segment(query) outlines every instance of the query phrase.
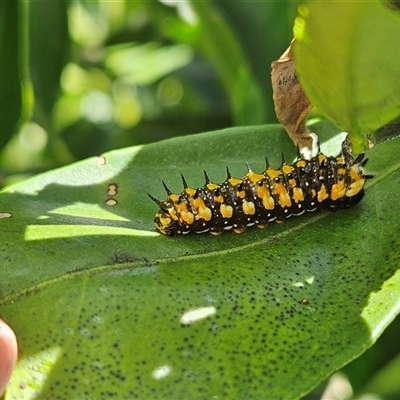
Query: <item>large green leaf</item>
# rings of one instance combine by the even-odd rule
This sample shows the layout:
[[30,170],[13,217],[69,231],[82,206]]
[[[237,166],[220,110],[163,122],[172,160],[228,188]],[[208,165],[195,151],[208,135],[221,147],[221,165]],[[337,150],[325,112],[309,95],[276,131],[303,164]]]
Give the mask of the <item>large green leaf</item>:
[[[399,311],[400,277],[398,273],[400,213],[399,139],[381,144],[369,152],[368,172],[376,176],[368,182],[365,199],[356,207],[334,213],[322,212],[287,220],[284,224],[272,224],[265,230],[249,229],[242,235],[227,233],[217,237],[206,234],[169,238],[154,231],[152,220],[157,207],[147,198],[146,191],[162,198],[161,177],[175,191],[181,190],[180,171],[192,185],[201,185],[203,167],[214,181],[223,181],[226,164],[236,176],[244,175],[246,159],[255,171],[262,171],[264,155],[268,155],[271,164],[279,166],[282,150],[289,160],[296,152],[280,126],[264,126],[232,129],[176,139],[146,146],[119,150],[47,173],[0,193],[1,229],[0,267],[2,272],[0,314],[17,332],[20,348],[20,360],[5,399],[31,398],[37,392],[40,398],[200,398],[298,398],[335,370],[359,355],[372,344]],[[188,311],[202,309],[205,317],[189,324]],[[110,198],[118,201],[114,206],[105,204]],[[116,195],[109,184],[117,184]]]
[[31,0],[29,6],[29,28],[30,52],[29,56],[31,76],[35,92],[35,96],[36,116],[42,125],[48,130],[50,134],[54,134],[50,121],[53,107],[56,99],[60,91],[60,80],[62,71],[66,63],[70,44],[68,28],[68,15],[67,15],[69,0],[62,0],[45,3],[37,0]]
[[271,63],[279,58],[284,50],[291,41],[293,21],[297,10],[297,6],[295,2],[288,0],[279,1],[261,0],[256,2],[252,1],[237,1],[213,0],[213,2],[226,13],[227,19],[235,31],[242,44],[244,51],[258,81],[258,85],[263,93],[264,97],[266,116],[268,122],[277,121],[274,108],[273,97],[271,82],[271,71],[270,67]]
[[400,63],[398,57],[400,53],[400,41],[394,38],[400,37],[400,12],[389,8],[384,2],[376,1],[369,2],[363,1],[344,2],[339,0],[330,2],[312,2],[299,8],[300,14],[296,21],[294,32],[297,39],[295,48],[296,66],[302,86],[313,104],[327,117],[349,133],[357,152],[363,151],[366,146],[366,136],[393,119],[400,114]]
[[0,85],[1,89],[0,100],[0,110],[1,108],[0,121],[1,130],[0,137],[0,148],[4,146],[9,140],[16,130],[22,113],[29,113],[30,109],[27,106],[23,111],[23,96],[29,94],[26,71],[24,67],[27,61],[25,56],[27,48],[26,34],[26,28],[24,18],[26,14],[26,3],[17,1],[10,2],[0,2]]
[[209,1],[200,2],[196,1],[187,1],[188,5],[192,6],[195,12],[200,32],[197,36],[197,40],[193,41],[192,45],[211,61],[216,69],[229,96],[232,110],[232,115],[236,125],[248,125],[265,123],[267,104],[257,82],[253,72],[249,64],[238,40],[234,32],[229,25],[223,14]]

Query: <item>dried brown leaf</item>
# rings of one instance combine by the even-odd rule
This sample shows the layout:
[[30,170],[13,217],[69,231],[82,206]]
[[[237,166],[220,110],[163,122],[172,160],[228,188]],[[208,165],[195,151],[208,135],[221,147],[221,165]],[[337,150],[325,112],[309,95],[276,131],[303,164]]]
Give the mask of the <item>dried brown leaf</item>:
[[306,126],[306,119],[309,111],[313,107],[300,86],[296,72],[293,52],[292,47],[296,41],[294,39],[288,48],[279,59],[273,62],[271,66],[271,75],[273,91],[273,97],[276,115],[279,121],[284,127],[286,131],[294,143],[302,151],[305,147],[312,150],[314,141],[313,136]]

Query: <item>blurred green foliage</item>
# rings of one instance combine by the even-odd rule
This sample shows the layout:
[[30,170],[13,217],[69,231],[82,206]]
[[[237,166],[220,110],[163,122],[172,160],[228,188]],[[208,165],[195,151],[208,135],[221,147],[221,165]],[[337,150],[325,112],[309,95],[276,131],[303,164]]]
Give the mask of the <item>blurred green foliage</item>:
[[235,125],[252,125],[275,121],[270,84],[270,63],[284,51],[290,40],[295,4],[287,1],[247,3],[208,1],[201,2],[179,1],[62,1],[1,2],[0,27],[3,31],[0,47],[2,130],[0,141],[0,186],[23,179],[27,176],[115,148],[161,140],[169,137],[217,129]]
[[348,133],[353,149],[357,154],[368,150],[368,139],[374,138],[375,131],[399,116],[400,110],[400,63],[395,55],[400,53],[400,41],[392,39],[400,36],[400,13],[382,2],[371,2],[345,2],[339,6],[336,2],[323,3],[319,2],[310,2],[299,7],[299,16],[295,19],[294,34],[296,41],[294,47],[297,74],[303,89],[309,99],[327,119]]

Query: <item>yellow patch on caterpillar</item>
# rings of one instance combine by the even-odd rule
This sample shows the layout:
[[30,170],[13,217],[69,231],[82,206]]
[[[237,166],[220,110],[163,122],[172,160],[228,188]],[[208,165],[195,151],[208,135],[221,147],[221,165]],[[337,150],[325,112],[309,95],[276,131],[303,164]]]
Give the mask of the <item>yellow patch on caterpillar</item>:
[[337,172],[337,176],[342,176],[344,177],[346,175],[347,171],[345,168],[338,168]]
[[172,194],[168,196],[170,197],[169,198],[172,203],[177,204],[179,200],[180,196],[179,194]]
[[212,183],[208,183],[210,184],[206,184],[206,188],[210,190],[211,191],[215,190],[220,188],[220,186],[216,184]]
[[352,197],[359,193],[362,190],[365,183],[365,179],[361,178],[351,184],[346,192],[346,196],[348,197]]
[[297,186],[297,184],[296,179],[292,178],[294,179],[289,179],[288,181],[288,185],[293,188],[296,188]]
[[324,184],[322,184],[320,190],[318,192],[318,202],[322,202],[330,196],[328,194],[326,188]]
[[161,233],[166,234],[167,234],[166,230],[167,230],[169,226],[173,223],[172,219],[162,213],[157,213],[155,218],[154,221],[157,228]]
[[[171,204],[168,208],[168,214],[167,214],[172,220],[177,221],[179,219],[177,213],[177,212],[173,205]],[[167,218],[162,215],[166,215],[163,213],[161,215],[160,213],[160,218]]]
[[229,205],[221,204],[220,208],[220,212],[222,216],[222,217],[227,218],[231,218],[233,214],[233,207]]
[[189,197],[193,197],[195,195],[196,191],[196,189],[191,188],[187,188],[184,190],[184,194],[185,194]]
[[258,184],[260,182],[265,178],[264,175],[255,173],[251,171],[246,174],[246,176],[250,182]]
[[178,201],[174,203],[174,206],[177,211],[179,211],[179,213],[186,212],[190,209],[188,209],[188,204],[185,200],[185,202],[181,201]]
[[293,166],[289,165],[283,165],[281,168],[282,172],[287,175],[291,174],[294,170]]
[[244,200],[242,204],[242,208],[245,215],[254,215],[256,210],[255,211],[255,206],[254,202],[250,201]]
[[191,212],[182,212],[180,215],[181,219],[186,223],[190,225],[194,223],[195,219],[195,217],[193,213]]
[[192,204],[193,209],[199,209],[206,208],[206,206],[204,202],[200,197],[194,198],[193,197],[191,198]]
[[352,197],[359,193],[362,190],[365,183],[365,179],[360,173],[359,168],[355,165],[353,165],[350,169],[349,173],[351,181],[351,183],[348,188],[346,192],[346,196],[348,197]]
[[237,191],[236,193],[238,198],[242,199],[245,198],[246,194],[245,191],[241,190],[243,191]]
[[280,195],[279,199],[279,203],[282,208],[287,207],[291,207],[292,203],[289,195],[286,191],[286,193]]
[[264,185],[260,186],[257,186],[257,195],[260,199],[264,199],[265,198],[270,197],[270,191],[268,187]]
[[303,168],[307,165],[307,161],[305,160],[299,160],[295,163],[298,168]]
[[275,202],[273,197],[271,196],[266,196],[262,198],[263,204],[263,206],[268,210],[273,210],[275,207]]
[[235,187],[236,186],[240,185],[242,182],[242,180],[241,179],[233,178],[229,178],[228,181],[231,185]]
[[279,197],[279,201],[278,199],[279,204],[282,208],[286,207],[290,207],[292,204],[291,199],[287,190],[284,184],[280,183],[276,183],[274,187],[275,188],[275,192]]
[[270,168],[266,170],[266,174],[267,174],[269,178],[274,179],[278,178],[281,174],[281,171],[279,170],[277,170]]
[[350,169],[349,172],[350,178],[352,182],[357,180],[362,179],[362,177],[358,168],[356,168],[358,167],[353,165]]
[[343,198],[346,194],[346,190],[345,183],[344,179],[343,179],[332,185],[330,197],[333,201]]
[[156,217],[158,220],[160,226],[165,227],[172,223],[172,219],[168,217],[164,216],[160,214],[157,214]]
[[343,165],[345,164],[345,160],[342,158],[344,157],[338,156],[336,158],[336,163],[339,165]]
[[210,208],[204,206],[199,208],[198,207],[197,214],[195,217],[196,220],[203,219],[206,221],[210,221],[212,217],[212,213]]
[[293,189],[293,193],[292,197],[295,203],[298,203],[304,201],[304,194],[302,189],[297,187],[294,187]]

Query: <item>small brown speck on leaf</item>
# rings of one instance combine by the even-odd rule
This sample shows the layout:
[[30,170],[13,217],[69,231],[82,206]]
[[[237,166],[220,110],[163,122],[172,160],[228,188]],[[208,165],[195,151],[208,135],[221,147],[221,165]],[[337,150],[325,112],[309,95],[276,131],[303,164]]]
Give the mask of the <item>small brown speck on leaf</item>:
[[118,186],[116,184],[112,183],[113,184],[109,184],[107,190],[107,195],[110,196],[115,196],[117,193]]
[[118,203],[116,199],[110,198],[106,200],[105,204],[109,206],[114,206]]

